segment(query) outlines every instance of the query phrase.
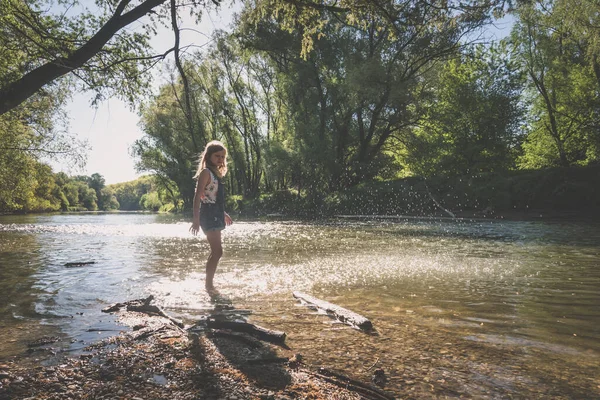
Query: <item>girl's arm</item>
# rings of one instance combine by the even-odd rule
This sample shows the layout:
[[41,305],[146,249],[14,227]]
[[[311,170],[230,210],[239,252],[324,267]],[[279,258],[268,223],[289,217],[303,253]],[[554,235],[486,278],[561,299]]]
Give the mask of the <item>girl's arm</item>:
[[197,180],[195,193],[193,203],[193,222],[190,231],[194,236],[199,232],[200,226],[200,218],[199,213],[200,205],[201,201],[205,199],[205,188],[208,183],[210,179],[210,174],[208,170],[204,169],[200,174]]
[[231,218],[227,212],[224,212],[224,216],[226,225],[228,226],[232,224],[233,222]]

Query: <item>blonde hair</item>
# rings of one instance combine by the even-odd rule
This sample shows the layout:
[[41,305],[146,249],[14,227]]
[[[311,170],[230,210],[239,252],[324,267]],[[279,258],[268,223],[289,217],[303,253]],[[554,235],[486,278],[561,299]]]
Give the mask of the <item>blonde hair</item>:
[[[204,150],[201,154],[198,161],[199,165],[196,173],[192,179],[198,179],[201,173],[205,168],[209,168],[214,173],[220,177],[224,177],[227,172],[227,150],[222,142],[215,140],[208,142]],[[212,165],[210,161],[210,157],[215,153],[221,151],[225,151],[225,158],[224,162],[222,166],[218,166]]]

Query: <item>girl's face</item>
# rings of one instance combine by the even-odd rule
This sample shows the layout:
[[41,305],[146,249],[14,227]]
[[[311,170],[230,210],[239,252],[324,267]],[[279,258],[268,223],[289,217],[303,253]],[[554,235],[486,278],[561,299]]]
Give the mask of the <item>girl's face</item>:
[[223,166],[225,161],[225,150],[221,150],[223,151],[218,151],[212,154],[211,155],[209,159],[211,164],[218,167]]

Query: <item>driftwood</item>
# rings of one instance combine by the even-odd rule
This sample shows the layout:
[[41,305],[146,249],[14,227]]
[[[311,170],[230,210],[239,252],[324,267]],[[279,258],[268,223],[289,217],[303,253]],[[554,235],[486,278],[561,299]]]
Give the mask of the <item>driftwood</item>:
[[286,332],[271,330],[260,326],[245,322],[220,320],[212,318],[208,318],[206,321],[206,326],[211,329],[228,329],[234,331],[247,333],[257,337],[265,341],[281,344],[284,343],[286,336]]
[[339,320],[345,323],[359,328],[366,331],[371,330],[373,327],[371,321],[364,317],[354,312],[323,300],[318,299],[312,296],[297,291],[292,293],[294,297],[304,302],[308,307],[313,308],[320,309],[326,312],[327,314],[332,315]]
[[[285,332],[272,330],[256,325],[245,322],[227,320],[211,317],[204,317],[196,324],[188,328],[189,332],[197,329],[202,330],[206,327],[212,330],[225,329],[233,331],[246,333],[268,342],[276,343],[283,346],[286,336]],[[150,304],[154,298],[151,294],[150,296],[144,299],[131,300],[124,303],[116,303],[103,309],[102,312],[116,312],[124,308],[128,311],[142,312],[151,315],[157,315],[168,319],[180,328],[184,328],[184,323],[170,316],[159,307]]]
[[244,344],[250,348],[255,349],[259,348],[263,346],[260,340],[242,332],[233,332],[228,330],[213,329],[207,332],[207,337],[222,337],[238,341]]
[[254,365],[258,364],[283,363],[288,363],[290,358],[286,357],[270,357],[268,358],[264,358],[248,359],[245,361],[247,365],[248,364]]
[[95,264],[95,261],[86,261],[82,262],[68,262],[63,265],[66,267],[76,267],[88,265]]
[[152,315],[152,314],[167,318],[173,323],[182,329],[184,326],[183,322],[180,321],[169,315],[165,312],[158,306],[149,304],[155,297],[151,295],[144,299],[140,299],[129,301],[125,303],[117,303],[110,306],[102,310],[102,312],[115,312],[119,310],[125,306],[127,311],[133,311],[140,312]]

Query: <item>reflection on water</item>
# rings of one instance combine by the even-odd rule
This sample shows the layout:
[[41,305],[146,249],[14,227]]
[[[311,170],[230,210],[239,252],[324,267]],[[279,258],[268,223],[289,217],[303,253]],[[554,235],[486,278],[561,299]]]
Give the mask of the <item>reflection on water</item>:
[[[237,222],[224,232],[225,254],[214,280],[220,291],[240,308],[252,310],[251,320],[279,329],[288,328],[291,342],[307,350],[319,343],[312,356],[326,364],[333,355],[337,340],[314,341],[315,323],[327,338],[343,336],[345,341],[360,340],[346,328],[312,315],[295,303],[290,293],[297,289],[339,304],[369,317],[382,332],[404,324],[409,317],[453,331],[474,342],[503,343],[557,353],[598,355],[600,351],[600,231],[598,223],[536,222],[442,222],[413,220],[399,223],[331,221],[326,223],[272,222]],[[99,311],[107,304],[154,294],[160,306],[189,322],[214,308],[203,288],[203,265],[209,249],[203,238],[188,234],[189,222],[182,217],[144,214],[80,214],[72,215],[0,217],[0,334],[10,339],[0,344],[0,359],[25,351],[27,342],[48,334],[62,336],[73,350],[94,339],[114,333],[111,317]],[[65,267],[65,262],[95,261],[83,267]],[[358,358],[348,355],[347,366],[355,369]],[[359,358],[375,358],[376,343],[371,354],[363,353]]]

